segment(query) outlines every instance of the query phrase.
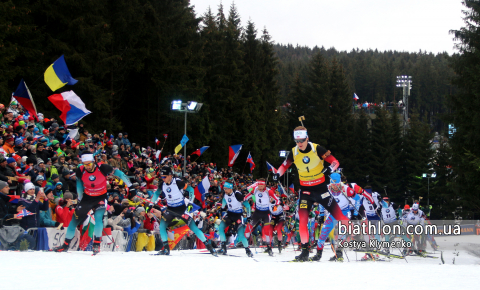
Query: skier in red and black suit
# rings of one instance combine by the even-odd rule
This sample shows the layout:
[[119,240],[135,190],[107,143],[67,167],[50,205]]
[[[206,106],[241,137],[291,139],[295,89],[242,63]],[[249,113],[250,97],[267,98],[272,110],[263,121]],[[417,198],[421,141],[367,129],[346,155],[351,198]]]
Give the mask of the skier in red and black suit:
[[68,250],[70,243],[74,236],[76,227],[85,220],[89,211],[93,209],[95,211],[94,216],[95,220],[93,250],[94,254],[99,253],[103,227],[103,216],[106,210],[107,190],[107,176],[112,173],[123,180],[128,187],[132,186],[131,182],[123,172],[106,164],[96,165],[93,154],[88,153],[81,156],[83,165],[76,169],[77,184],[76,182],[79,203],[74,213],[71,221],[67,229],[64,245],[52,249],[57,252],[63,252]]

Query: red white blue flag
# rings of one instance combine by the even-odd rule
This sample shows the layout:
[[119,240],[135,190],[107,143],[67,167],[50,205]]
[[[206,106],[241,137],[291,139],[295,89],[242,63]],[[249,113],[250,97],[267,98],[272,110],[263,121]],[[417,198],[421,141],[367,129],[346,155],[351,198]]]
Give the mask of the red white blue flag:
[[250,171],[252,172],[254,170],[255,166],[255,164],[252,157],[251,156],[250,151],[249,154],[247,158],[247,161],[246,162],[250,163]]
[[23,217],[32,215],[35,214],[25,209],[23,209],[22,212],[18,213],[17,216],[18,217]]
[[204,146],[198,149],[190,155],[198,155],[199,157],[210,147],[208,146]]
[[14,98],[33,116],[37,119],[37,114],[36,107],[30,92],[23,79],[21,79],[20,83],[17,88],[13,95]]
[[268,171],[273,172],[275,175],[277,172],[277,170],[272,165],[267,162],[266,161]]
[[359,98],[356,94],[355,92],[353,98],[355,100],[359,100]]
[[228,166],[231,167],[235,164],[234,163],[238,156],[243,145],[244,144],[240,144],[238,145],[233,145],[229,146],[229,159]]
[[205,208],[205,195],[208,191],[210,187],[210,182],[208,178],[208,176],[206,176],[202,181],[202,182],[197,185],[194,190],[194,194],[196,199],[200,201],[202,205],[202,208]]

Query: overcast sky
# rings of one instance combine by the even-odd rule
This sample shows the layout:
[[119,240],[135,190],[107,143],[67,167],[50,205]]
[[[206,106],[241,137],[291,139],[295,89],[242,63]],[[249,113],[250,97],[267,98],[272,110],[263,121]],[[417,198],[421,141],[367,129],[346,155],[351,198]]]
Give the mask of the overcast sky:
[[[459,0],[405,0],[401,1],[385,0],[239,0],[235,1],[243,26],[250,18],[260,32],[265,26],[275,42],[283,44],[290,43],[296,45],[334,47],[338,50],[350,50],[354,48],[418,52],[419,50],[437,53],[446,51],[450,54],[455,53],[453,37],[448,31],[452,29],[458,29],[463,26],[462,13],[464,7]],[[198,16],[203,14],[210,7],[215,15],[221,0],[190,0]],[[227,14],[233,0],[223,0],[225,14]]]

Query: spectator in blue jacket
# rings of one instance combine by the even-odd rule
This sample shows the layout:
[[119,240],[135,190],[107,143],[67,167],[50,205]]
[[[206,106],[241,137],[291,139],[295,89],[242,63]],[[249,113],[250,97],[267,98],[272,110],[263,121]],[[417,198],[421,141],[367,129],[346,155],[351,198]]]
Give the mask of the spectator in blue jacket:
[[123,134],[123,143],[125,146],[126,148],[127,146],[131,147],[131,144],[128,138],[128,134],[129,133],[125,132]]
[[23,205],[29,212],[33,213],[33,215],[26,216],[21,218],[20,226],[26,230],[30,228],[40,227],[40,211],[48,211],[48,202],[44,200],[46,199],[43,191],[39,190],[37,194],[34,194],[36,190],[34,184],[30,182],[24,185],[25,191],[22,198],[19,201],[19,205]]

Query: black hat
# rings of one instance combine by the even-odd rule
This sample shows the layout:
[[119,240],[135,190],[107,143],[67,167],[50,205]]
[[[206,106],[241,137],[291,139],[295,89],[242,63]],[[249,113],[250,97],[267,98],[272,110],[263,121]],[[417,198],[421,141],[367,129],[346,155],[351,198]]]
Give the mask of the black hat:
[[58,178],[60,177],[56,174],[53,174],[51,177],[52,181],[53,180],[57,178]]
[[166,166],[162,167],[161,171],[161,175],[171,175],[173,174],[172,170],[169,166]]

